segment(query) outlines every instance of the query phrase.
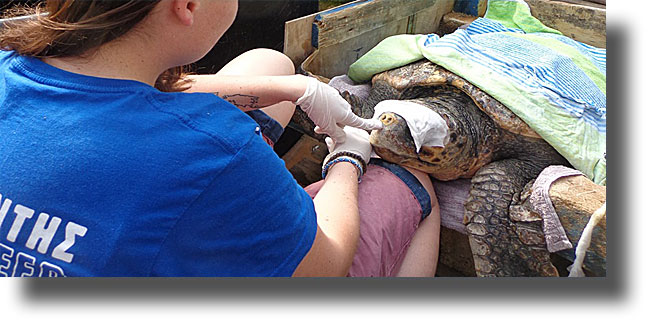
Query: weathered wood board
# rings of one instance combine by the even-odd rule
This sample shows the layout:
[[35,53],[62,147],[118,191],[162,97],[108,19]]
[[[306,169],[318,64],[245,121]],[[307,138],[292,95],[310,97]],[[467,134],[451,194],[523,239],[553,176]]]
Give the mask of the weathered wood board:
[[325,143],[311,137],[307,135],[303,135],[299,140],[282,158],[285,163],[287,168],[292,174],[303,188],[321,179],[321,166],[324,159],[328,153],[328,149]]
[[[549,191],[550,198],[563,226],[568,238],[572,243],[574,247],[578,244],[583,230],[594,212],[606,202],[606,187],[595,184],[582,175],[558,179],[551,187]],[[602,219],[593,230],[590,246],[587,251],[583,267],[589,276],[606,276],[606,227],[606,219]],[[568,260],[574,262],[574,248],[557,253]]]
[[314,21],[314,15],[310,15],[286,22],[285,26],[284,45],[284,52],[294,63],[297,69],[303,61],[315,50],[312,46],[312,25]]
[[409,17],[398,20],[389,22],[384,26],[367,32],[361,36],[343,40],[341,43],[323,47],[311,54],[302,64],[302,70],[326,82],[332,77],[346,73],[350,65],[375,46],[383,39],[393,35],[406,33]]
[[341,43],[346,40],[354,38],[364,34],[370,31],[384,27],[391,22],[396,21],[402,18],[413,16],[418,12],[435,4],[434,0],[406,0],[401,2],[394,0],[378,0],[364,3],[356,6],[347,7],[342,10],[334,11],[329,14],[320,14],[315,17],[315,27],[318,48],[322,48]]
[[597,47],[606,48],[606,8],[598,5],[572,3],[557,1],[533,0],[525,0],[531,8],[531,13],[538,19],[546,25],[560,31],[566,36],[578,41]]
[[463,25],[468,24],[474,21],[477,17],[457,12],[450,12],[443,16],[442,20],[437,30],[437,34],[441,36],[455,32],[457,29]]
[[314,55],[305,64],[313,74],[328,77],[345,73],[348,66],[386,37],[397,34],[412,33],[428,33],[435,32],[443,15],[451,11],[455,0],[409,0],[405,1],[387,0],[363,0],[347,4],[323,12],[286,22],[285,45],[284,53],[291,58],[297,68],[315,51],[320,52]]

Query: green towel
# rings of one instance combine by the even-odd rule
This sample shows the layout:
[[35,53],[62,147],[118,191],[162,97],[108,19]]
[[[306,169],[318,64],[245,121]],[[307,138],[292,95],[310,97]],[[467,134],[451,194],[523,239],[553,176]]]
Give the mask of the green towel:
[[520,29],[527,33],[538,33],[536,32],[552,33],[562,35],[560,31],[548,27],[543,24],[537,19],[531,15],[529,7],[524,2],[506,1],[492,1],[491,5],[488,6],[485,16],[485,18],[497,21],[509,28],[513,28]]

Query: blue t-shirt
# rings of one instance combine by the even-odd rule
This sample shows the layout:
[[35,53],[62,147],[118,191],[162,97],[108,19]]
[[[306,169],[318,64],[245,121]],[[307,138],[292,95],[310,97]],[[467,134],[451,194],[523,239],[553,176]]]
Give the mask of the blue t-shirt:
[[34,58],[21,57],[12,52],[0,51],[0,275],[15,276],[290,276],[313,244],[317,226],[312,200],[285,168],[284,163],[263,140],[256,123],[233,105],[211,94],[163,93],[141,82],[91,77],[63,71]]

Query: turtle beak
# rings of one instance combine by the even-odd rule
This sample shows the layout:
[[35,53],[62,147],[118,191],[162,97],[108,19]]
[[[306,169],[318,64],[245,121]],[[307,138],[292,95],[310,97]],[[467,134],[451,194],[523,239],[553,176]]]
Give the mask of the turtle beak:
[[395,154],[410,157],[416,157],[416,153],[414,149],[414,141],[409,133],[409,129],[404,119],[400,116],[392,112],[383,112],[378,118],[383,124],[383,128],[378,130],[373,130],[370,136],[370,143],[376,148],[387,150]]

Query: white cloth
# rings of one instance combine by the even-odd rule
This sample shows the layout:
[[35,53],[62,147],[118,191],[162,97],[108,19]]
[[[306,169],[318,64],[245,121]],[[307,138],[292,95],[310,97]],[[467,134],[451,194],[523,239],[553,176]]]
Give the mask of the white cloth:
[[543,219],[543,230],[547,248],[549,252],[556,252],[562,250],[571,249],[573,246],[568,238],[564,229],[554,208],[549,195],[549,190],[552,184],[557,180],[564,177],[582,175],[580,171],[559,165],[553,165],[544,169],[537,177],[533,185],[533,191],[529,199],[532,206]]
[[408,101],[394,100],[386,100],[379,103],[375,106],[374,119],[378,119],[383,113],[392,112],[402,117],[408,125],[415,144],[418,154],[422,146],[443,147],[448,141],[448,127],[445,120],[439,114],[420,104]]

